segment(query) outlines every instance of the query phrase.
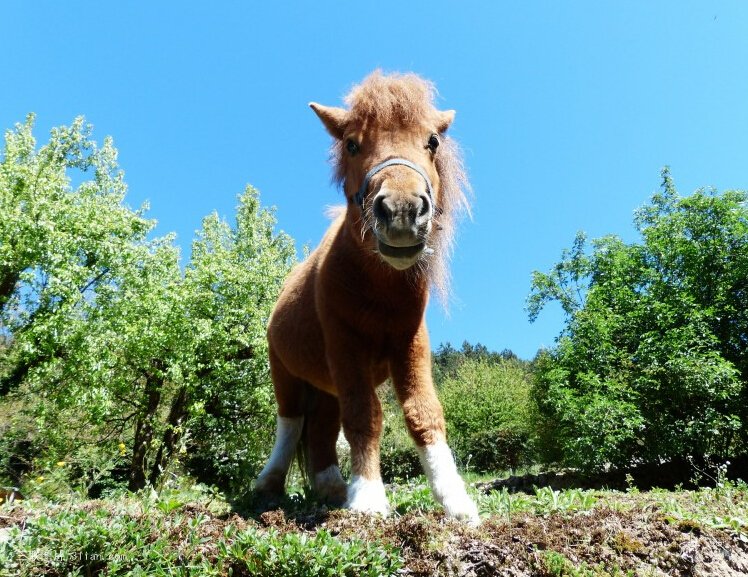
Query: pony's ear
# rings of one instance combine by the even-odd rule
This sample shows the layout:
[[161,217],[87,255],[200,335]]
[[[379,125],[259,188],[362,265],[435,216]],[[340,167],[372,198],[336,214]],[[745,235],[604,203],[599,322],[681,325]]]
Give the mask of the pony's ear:
[[348,117],[348,113],[345,109],[341,108],[325,106],[312,102],[309,105],[323,123],[329,133],[335,138],[339,140],[343,138],[347,123]]
[[455,110],[449,110],[445,111],[437,111],[437,129],[439,133],[445,132],[449,127],[453,121],[455,116],[456,112]]

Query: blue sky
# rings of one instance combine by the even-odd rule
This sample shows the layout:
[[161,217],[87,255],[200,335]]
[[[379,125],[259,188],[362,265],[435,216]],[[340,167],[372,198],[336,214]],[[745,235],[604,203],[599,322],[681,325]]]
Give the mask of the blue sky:
[[127,201],[133,208],[148,200],[160,234],[175,231],[185,259],[202,217],[215,210],[232,219],[236,196],[248,182],[260,189],[264,204],[277,206],[278,225],[301,244],[315,245],[327,226],[323,207],[341,202],[342,195],[330,182],[327,135],[307,104],[311,100],[338,106],[348,89],[374,69],[417,72],[437,83],[440,107],[458,110],[451,134],[462,144],[475,195],[473,221],[463,222],[452,267],[454,299],[447,316],[435,302],[427,312],[433,343],[469,341],[531,358],[540,346],[550,346],[562,328],[562,314],[552,306],[530,325],[523,307],[533,270],[548,270],[580,229],[592,237],[613,234],[635,241],[632,214],[659,186],[659,169],[667,163],[682,194],[703,186],[748,189],[748,1],[488,2],[431,1],[361,3],[343,2],[5,2],[0,5],[0,40],[3,55],[0,79],[0,126],[5,130],[35,111],[37,140],[45,143],[50,126],[66,124],[82,113],[94,126],[97,140],[113,135],[130,190]]

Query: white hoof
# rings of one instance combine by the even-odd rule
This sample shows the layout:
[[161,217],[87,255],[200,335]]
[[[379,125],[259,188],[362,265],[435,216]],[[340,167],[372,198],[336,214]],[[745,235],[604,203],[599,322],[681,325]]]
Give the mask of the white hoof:
[[354,476],[348,488],[348,496],[345,507],[353,511],[362,512],[372,514],[378,514],[386,517],[389,512],[389,506],[385,492],[384,486],[381,479],[373,480],[358,476]]
[[461,495],[456,493],[451,495],[444,499],[443,505],[446,515],[474,527],[480,525],[480,519],[477,506],[464,490]]
[[476,527],[480,523],[477,507],[467,493],[462,479],[459,475],[450,449],[445,441],[439,441],[433,444],[418,447],[420,458],[435,498],[444,508],[447,515]]

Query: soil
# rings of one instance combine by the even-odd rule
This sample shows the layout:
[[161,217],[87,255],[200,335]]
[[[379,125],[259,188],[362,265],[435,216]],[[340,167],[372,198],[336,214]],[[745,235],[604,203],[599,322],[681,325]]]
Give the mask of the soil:
[[528,515],[513,515],[511,519],[490,518],[474,529],[446,519],[440,513],[410,514],[384,520],[338,511],[302,518],[290,518],[281,510],[266,512],[259,518],[262,525],[284,531],[312,531],[323,528],[342,538],[357,538],[388,543],[401,551],[405,567],[401,574],[416,576],[448,575],[476,577],[501,576],[507,577],[598,576],[664,576],[729,577],[748,576],[748,544],[744,536],[707,528],[697,523],[673,521],[655,507],[643,506],[625,512],[605,507],[572,514]]

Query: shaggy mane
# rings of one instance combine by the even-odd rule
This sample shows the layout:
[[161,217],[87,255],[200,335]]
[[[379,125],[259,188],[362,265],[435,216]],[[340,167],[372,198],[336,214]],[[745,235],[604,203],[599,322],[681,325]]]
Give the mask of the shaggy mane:
[[[383,75],[378,69],[353,88],[343,101],[349,108],[350,120],[359,123],[373,123],[380,128],[406,130],[410,127],[420,126],[422,119],[431,117],[436,110],[434,103],[437,92],[434,84],[412,73]],[[440,199],[437,207],[430,246],[435,251],[414,267],[416,274],[426,274],[446,310],[448,304],[450,284],[449,261],[453,251],[457,221],[464,214],[470,215],[470,205],[468,197],[471,191],[458,144],[448,136],[443,135],[436,155],[435,166],[440,178]],[[334,167],[335,182],[344,186],[346,156],[343,141],[335,141],[331,151],[331,160]]]
[[354,86],[343,102],[349,107],[352,121],[370,121],[384,129],[400,129],[418,124],[423,118],[431,115],[435,109],[434,100],[437,93],[434,84],[412,73],[384,75],[378,70],[371,74],[358,85]]

